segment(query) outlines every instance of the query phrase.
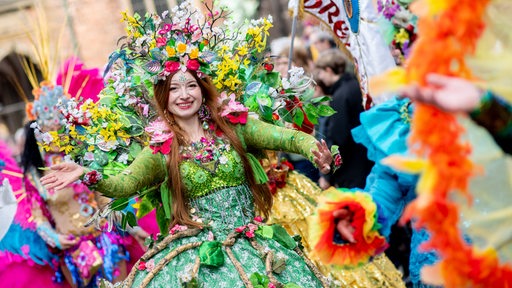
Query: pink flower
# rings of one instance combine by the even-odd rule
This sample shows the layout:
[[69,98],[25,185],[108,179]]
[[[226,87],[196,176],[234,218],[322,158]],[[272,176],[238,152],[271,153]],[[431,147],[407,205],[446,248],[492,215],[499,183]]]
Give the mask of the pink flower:
[[157,120],[151,122],[148,127],[145,128],[145,131],[149,133],[151,137],[150,142],[151,143],[153,144],[158,143],[162,143],[166,141],[174,136],[172,132],[169,129],[166,122],[160,118],[155,119]]
[[248,108],[239,102],[235,100],[235,94],[231,94],[227,96],[226,92],[222,92],[219,99],[219,102],[222,103],[229,99],[228,103],[222,107],[221,116],[227,118],[231,123],[235,124],[239,123],[242,124],[246,124],[248,115]]
[[167,39],[164,37],[159,37],[157,38],[156,39],[156,43],[157,47],[161,47],[166,46],[167,42]]
[[147,261],[145,265],[146,271],[148,271],[149,272],[153,270],[155,267],[154,259],[150,259],[148,262]]
[[244,226],[242,226],[235,228],[235,232],[240,233],[242,233],[246,228],[245,224]]
[[172,25],[168,23],[166,23],[164,24],[162,29],[167,32],[168,32],[172,29]]
[[276,287],[273,283],[269,283],[268,286],[268,288],[276,288]]
[[214,236],[212,232],[213,231],[209,231],[208,235],[207,236],[207,240],[209,241],[213,241],[214,240]]
[[189,228],[186,226],[177,224],[171,228],[169,232],[172,235],[176,234],[178,232],[187,230]]
[[252,223],[248,223],[250,224],[247,224],[247,228],[248,227],[250,231],[254,231],[258,229],[258,226]]
[[245,234],[246,237],[250,238],[254,238],[255,236],[255,235],[254,231],[246,231]]
[[200,67],[200,62],[195,59],[189,59],[187,62],[186,67],[190,70],[197,71]]
[[254,221],[261,223],[263,222],[263,218],[260,216],[256,216],[254,219]]
[[180,68],[181,64],[179,62],[173,61],[168,61],[166,62],[165,63],[165,71],[171,73],[177,72]]

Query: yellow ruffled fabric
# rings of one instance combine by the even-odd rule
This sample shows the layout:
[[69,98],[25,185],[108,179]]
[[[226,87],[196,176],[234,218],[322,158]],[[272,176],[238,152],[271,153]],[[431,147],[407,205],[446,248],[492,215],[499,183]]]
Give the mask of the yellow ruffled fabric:
[[[291,235],[301,235],[304,250],[309,257],[311,250],[311,246],[308,240],[308,229],[306,218],[314,212],[317,198],[322,194],[322,190],[313,182],[305,176],[294,171],[288,173],[286,187],[278,189],[274,197],[274,204],[271,215],[269,219],[269,223],[278,223],[284,227]],[[356,288],[379,287],[405,287],[401,278],[401,274],[384,254],[382,254],[366,265],[357,268],[341,270],[339,269],[334,270],[330,267],[312,259],[325,276],[331,276],[337,281],[340,287],[352,287]]]

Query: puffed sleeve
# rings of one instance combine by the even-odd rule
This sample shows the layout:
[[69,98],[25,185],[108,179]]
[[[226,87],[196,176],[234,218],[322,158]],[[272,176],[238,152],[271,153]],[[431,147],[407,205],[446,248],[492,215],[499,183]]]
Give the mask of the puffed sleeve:
[[291,153],[300,154],[307,158],[314,164],[312,150],[317,150],[316,144],[317,140],[311,135],[295,130],[283,128],[275,125],[269,124],[253,118],[248,118],[246,125],[239,125],[241,132],[242,139],[247,147],[258,149],[263,149],[281,151]]
[[115,176],[111,176],[105,179],[100,180],[97,184],[91,187],[93,189],[100,192],[105,196],[115,198],[129,197],[146,188],[162,183],[166,176],[166,169],[165,158],[160,154],[153,154],[151,149],[145,147],[141,152],[132,163],[132,164],[119,174]]

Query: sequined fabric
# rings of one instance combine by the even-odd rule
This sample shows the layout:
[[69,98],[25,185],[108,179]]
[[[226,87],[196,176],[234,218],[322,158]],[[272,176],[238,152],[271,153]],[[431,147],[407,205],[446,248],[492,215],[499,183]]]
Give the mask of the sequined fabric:
[[245,175],[240,156],[232,149],[223,153],[227,161],[223,163],[216,161],[212,161],[208,163],[203,163],[199,164],[192,160],[185,160],[180,163],[180,172],[183,182],[187,188],[187,194],[190,199],[193,199],[208,194],[217,189],[224,187],[231,187],[239,185],[245,182]]
[[[274,197],[274,206],[269,221],[271,223],[279,223],[292,235],[300,235],[302,239],[303,248],[307,254],[312,250],[308,241],[308,229],[306,218],[313,213],[316,203],[316,199],[323,191],[307,177],[294,171],[288,173],[285,187],[278,189]],[[377,257],[371,262],[361,267],[355,269],[339,270],[335,270],[330,267],[312,259],[324,275],[333,277],[337,282],[337,287],[357,288],[378,287],[406,287],[403,282],[401,273],[397,270],[389,259],[384,254]]]

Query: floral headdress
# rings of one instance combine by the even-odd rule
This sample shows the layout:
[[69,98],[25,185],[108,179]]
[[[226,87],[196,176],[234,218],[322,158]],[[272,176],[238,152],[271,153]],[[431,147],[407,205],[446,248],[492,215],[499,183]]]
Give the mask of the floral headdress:
[[[261,53],[264,47],[265,38],[260,35],[261,30],[267,32],[271,25],[268,20],[260,20],[266,25],[262,27],[250,26],[247,32],[240,31],[240,27],[231,22],[227,17],[228,13],[222,9],[214,11],[210,6],[204,5],[209,12],[205,15],[191,5],[191,1],[184,1],[181,5],[174,7],[170,13],[164,12],[161,16],[156,14],[146,14],[143,20],[138,14],[131,16],[124,12],[122,21],[126,21],[126,28],[127,36],[122,38],[122,45],[120,50],[112,55],[110,61],[111,65],[121,57],[128,66],[141,68],[150,75],[154,83],[159,80],[164,79],[170,74],[180,70],[184,71],[189,70],[196,71],[200,77],[207,75],[213,78],[220,73],[216,87],[220,89],[224,86],[234,87],[239,81],[225,79],[221,76],[229,76],[229,72],[239,68],[240,63],[245,62],[251,55],[251,50],[255,48]],[[234,45],[240,46],[234,51]]]

